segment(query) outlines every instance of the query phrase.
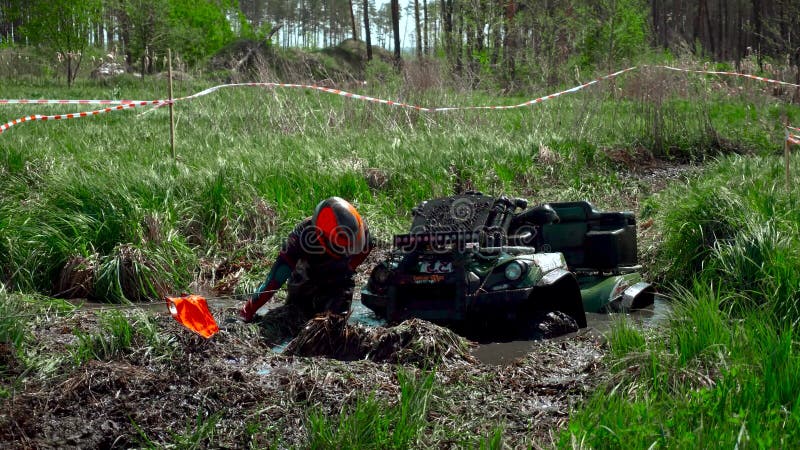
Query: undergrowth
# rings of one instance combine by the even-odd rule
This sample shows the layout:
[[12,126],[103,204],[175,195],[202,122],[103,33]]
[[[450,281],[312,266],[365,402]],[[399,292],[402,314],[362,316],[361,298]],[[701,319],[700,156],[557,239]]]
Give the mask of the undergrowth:
[[[800,445],[800,356],[797,352],[800,298],[800,219],[797,194],[785,185],[781,175],[782,163],[778,158],[730,157],[721,159],[707,175],[686,186],[675,187],[658,195],[655,201],[664,238],[658,261],[672,284],[672,314],[666,327],[647,336],[627,322],[618,323],[609,335],[611,378],[606,390],[596,393],[574,413],[568,430],[562,434],[561,445],[600,448],[695,448],[720,447],[793,448]],[[792,187],[800,180],[798,158],[792,160]]]
[[122,357],[135,355],[151,358],[167,358],[174,352],[173,339],[160,334],[153,320],[142,313],[134,314],[130,317],[118,311],[111,311],[98,314],[98,330],[90,331],[75,330],[74,333],[77,338],[77,343],[71,347],[70,352],[75,363],[79,365],[93,359],[100,360],[107,360],[117,357]]

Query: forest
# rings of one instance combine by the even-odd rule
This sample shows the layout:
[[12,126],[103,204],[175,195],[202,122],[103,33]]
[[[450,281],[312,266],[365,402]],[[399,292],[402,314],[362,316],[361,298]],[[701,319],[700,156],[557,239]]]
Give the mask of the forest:
[[[636,58],[646,50],[686,54],[711,61],[726,61],[741,69],[742,59],[753,56],[760,72],[778,66],[798,65],[800,61],[800,4],[790,0],[680,1],[608,0],[596,1],[566,0],[474,0],[408,1],[401,10],[400,1],[343,0],[241,0],[192,1],[188,0],[90,0],[79,2],[64,0],[0,1],[0,37],[4,46],[34,47],[50,53],[64,68],[68,83],[75,78],[83,56],[91,48],[121,56],[127,65],[147,74],[163,68],[167,48],[191,65],[200,64],[236,39],[268,40],[269,45],[310,49],[334,46],[347,39],[365,41],[369,60],[373,44],[392,50],[397,64],[407,57],[443,59],[455,69],[455,73],[479,78],[481,73],[504,77],[507,84],[530,76],[551,83],[579,68],[608,68]],[[410,24],[405,48],[401,48],[400,15]]]

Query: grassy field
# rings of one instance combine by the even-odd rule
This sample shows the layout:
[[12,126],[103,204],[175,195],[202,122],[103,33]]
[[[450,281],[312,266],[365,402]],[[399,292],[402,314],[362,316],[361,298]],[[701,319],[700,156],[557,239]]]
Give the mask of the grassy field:
[[[58,294],[54,285],[63,267],[74,257],[90,258],[105,271],[116,271],[120,253],[141,252],[142,272],[164,272],[166,279],[143,276],[142,283],[184,289],[192,279],[202,258],[245,258],[257,262],[274,250],[282,232],[311,211],[319,199],[335,194],[353,200],[383,238],[407,225],[410,208],[420,200],[469,188],[530,197],[531,202],[589,198],[603,208],[636,208],[622,193],[636,182],[614,166],[652,156],[688,160],[731,151],[774,152],[780,148],[782,103],[749,93],[731,96],[714,81],[644,72],[616,81],[613,92],[602,86],[532,107],[509,111],[456,112],[434,115],[357,102],[317,92],[244,88],[225,90],[176,106],[177,162],[170,159],[168,110],[118,112],[94,118],[59,122],[37,122],[18,125],[1,136],[2,183],[0,251],[4,282],[11,288]],[[163,83],[129,80],[106,88],[83,86],[71,92],[34,84],[4,85],[0,97],[29,98],[78,97],[159,98]],[[408,102],[428,104],[517,103],[521,100],[441,92],[414,92],[406,87]],[[37,113],[67,112],[63,106],[8,106],[2,110],[10,118]],[[100,287],[105,299],[120,299],[114,284]],[[671,97],[674,90],[686,91],[692,99]],[[194,86],[182,86],[177,96],[200,89]],[[392,98],[389,89],[374,94]]]
[[[3,357],[0,396],[11,398],[26,377],[76,369],[94,359],[143,358],[140,348],[160,349],[149,356],[169,359],[174,345],[145,317],[131,319],[112,314],[98,318],[99,334],[77,331],[77,344],[68,349],[70,361],[54,361],[37,343],[37,318],[65,314],[71,306],[52,297],[86,296],[101,301],[147,300],[220,282],[220,265],[245,269],[230,281],[233,292],[248,293],[262,280],[285,233],[323,198],[335,194],[353,201],[381,240],[409,226],[411,207],[424,199],[470,189],[526,197],[532,202],[587,199],[603,209],[632,209],[655,224],[644,251],[649,271],[669,290],[675,311],[664,329],[644,331],[622,321],[609,335],[608,385],[578,407],[560,441],[561,446],[614,447],[677,447],[745,443],[758,447],[791,447],[798,442],[796,325],[799,282],[797,194],[786,193],[783,186],[781,115],[787,111],[793,124],[800,123],[800,110],[771,95],[771,89],[749,82],[646,70],[526,109],[426,114],[301,90],[228,89],[176,106],[177,159],[170,158],[168,109],[124,111],[81,120],[21,124],[0,135],[0,335]],[[376,414],[412,422],[414,432],[426,428],[424,398],[431,395],[423,378],[420,384],[407,382],[409,403],[393,404],[365,397],[337,417],[310,410],[307,426],[314,431],[309,446],[357,445],[351,436]],[[165,81],[127,79],[80,84],[71,91],[36,80],[3,82],[0,98],[164,98]],[[418,88],[391,77],[352,91],[429,106],[513,104],[559,90],[547,87],[524,98],[496,97],[484,93]],[[706,168],[695,182],[663,188],[646,175],[649,169],[695,162]],[[410,446],[419,436],[400,434],[383,421],[375,426],[387,432],[357,444]],[[171,439],[189,446],[198,435],[207,440],[218,418],[212,415],[187,424],[187,432]],[[62,106],[7,106],[0,109],[5,118],[79,111]],[[494,448],[504,440],[500,425],[483,438],[461,444]],[[208,88],[208,83],[178,83],[176,97]],[[163,444],[167,438],[150,436],[143,430],[142,443]],[[799,158],[793,157],[793,174],[800,170]]]

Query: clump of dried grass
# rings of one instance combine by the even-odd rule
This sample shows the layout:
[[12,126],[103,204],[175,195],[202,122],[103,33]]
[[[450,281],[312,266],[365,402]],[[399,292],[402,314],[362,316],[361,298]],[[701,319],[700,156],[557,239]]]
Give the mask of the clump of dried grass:
[[61,271],[55,287],[56,297],[69,299],[78,298],[87,298],[94,290],[94,284],[95,274],[98,267],[98,255],[94,254],[87,257],[79,255],[72,256],[66,263]]
[[327,356],[343,360],[356,360],[363,359],[369,349],[365,344],[369,334],[368,330],[361,326],[347,325],[348,316],[344,315],[329,314],[329,315],[318,316],[308,321],[297,336],[287,346],[285,353],[290,355],[307,356]]
[[290,342],[285,351],[287,355],[304,356],[326,356],[343,360],[355,360],[366,359],[376,362],[384,362],[417,365],[423,367],[432,367],[445,362],[454,361],[465,361],[474,362],[474,358],[470,353],[470,343],[450,330],[423,320],[412,319],[391,327],[368,328],[361,325],[352,325],[347,323],[347,316],[335,315],[317,316],[306,324],[295,339]]

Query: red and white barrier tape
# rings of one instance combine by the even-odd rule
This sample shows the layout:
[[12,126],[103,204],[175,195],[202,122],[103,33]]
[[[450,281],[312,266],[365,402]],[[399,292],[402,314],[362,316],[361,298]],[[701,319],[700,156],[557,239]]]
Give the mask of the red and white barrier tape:
[[788,142],[795,145],[800,145],[800,136],[794,135],[788,135],[787,138]]
[[[441,112],[459,110],[498,109],[508,109],[519,108],[542,102],[565,94],[575,92],[599,82],[636,69],[636,67],[631,67],[599,78],[567,90],[535,99],[516,105],[490,106],[444,107],[429,108],[362,95],[336,89],[313,85],[281,83],[247,83],[218,85],[189,96],[173,99],[172,103],[193,99],[210,94],[222,88],[247,86],[254,87],[275,87],[311,89],[342,96],[349,98],[400,107],[413,109],[425,112]],[[152,105],[159,107],[169,104],[169,100],[153,100],[149,101],[128,102],[114,107],[94,111],[46,116],[38,115],[33,115],[14,120],[0,126],[0,133],[4,132],[11,127],[23,122],[41,120],[56,120],[80,118],[140,106]],[[58,102],[57,100],[48,100],[41,103]]]
[[37,99],[0,99],[0,105],[7,104],[80,104],[115,105],[133,103],[141,103],[141,100],[59,100]]
[[154,100],[152,101],[143,101],[120,104],[115,106],[98,110],[82,112],[51,115],[31,115],[10,121],[0,126],[0,133],[4,132],[11,127],[18,124],[31,121],[63,120],[80,118],[92,116],[111,112],[126,109],[131,109],[139,106],[156,105],[160,103],[160,100]]
[[[173,99],[172,103],[196,98],[207,95],[223,88],[244,86],[257,87],[269,87],[296,88],[316,90],[349,98],[405,108],[413,109],[424,112],[441,112],[461,110],[500,110],[513,109],[525,107],[558,97],[562,95],[576,92],[601,81],[615,77],[638,68],[634,66],[596,79],[569,89],[514,105],[483,106],[443,107],[425,107],[367,96],[336,89],[313,85],[282,83],[252,83],[228,84],[215,86],[189,96]],[[0,126],[0,134],[17,124],[29,121],[38,121],[72,119],[86,117],[119,110],[151,105],[157,108],[169,104],[169,100],[134,101],[124,100],[117,101],[111,100],[26,100],[0,100],[0,104],[116,104],[116,106],[94,111],[52,115],[32,115],[17,119]],[[662,68],[680,72],[738,76],[755,79],[761,81],[799,87],[800,85],[744,74],[728,72],[702,71],[676,68],[668,66],[644,66]]]
[[769,83],[777,84],[795,87],[800,87],[800,85],[788,82],[781,81],[758,76],[734,72],[712,71],[706,71],[686,69],[677,68],[668,66],[659,65],[657,66],[648,66],[651,67],[656,67],[676,71],[691,73],[718,75],[733,76],[747,78]]
[[[222,88],[247,86],[252,87],[269,87],[298,88],[316,90],[349,98],[411,109],[426,112],[440,112],[460,110],[479,110],[486,109],[493,110],[521,108],[552,99],[565,94],[576,92],[606,79],[612,78],[637,68],[632,67],[598,78],[594,80],[567,90],[514,105],[486,106],[440,107],[425,107],[367,96],[332,88],[323,87],[315,85],[272,83],[248,83],[219,85],[186,97],[173,99],[175,102],[197,98],[211,93]],[[158,106],[162,106],[168,102],[163,101]]]
[[787,126],[787,129],[793,131],[800,132],[800,128],[793,127],[791,126]]

